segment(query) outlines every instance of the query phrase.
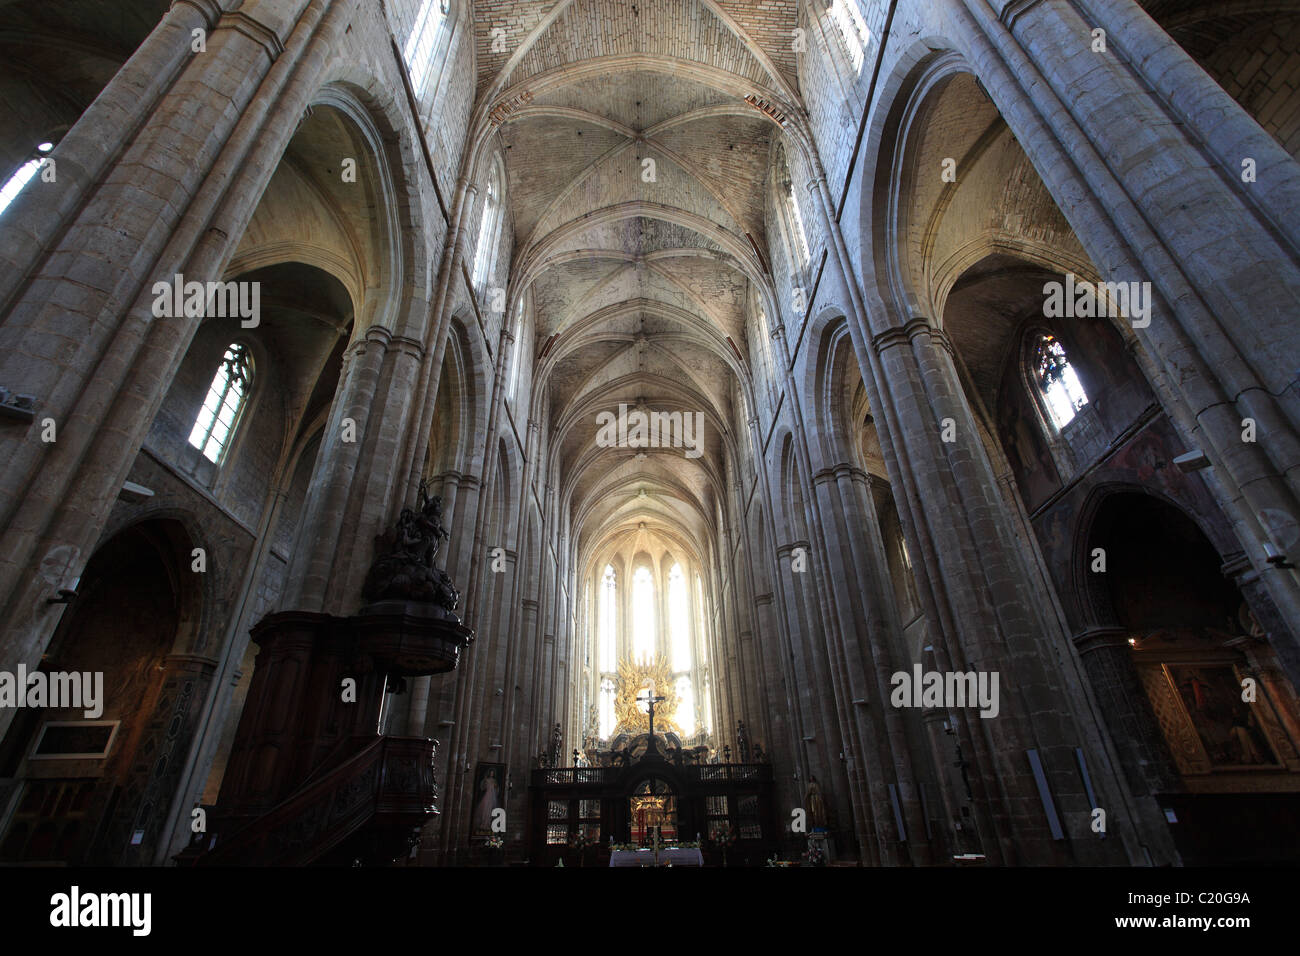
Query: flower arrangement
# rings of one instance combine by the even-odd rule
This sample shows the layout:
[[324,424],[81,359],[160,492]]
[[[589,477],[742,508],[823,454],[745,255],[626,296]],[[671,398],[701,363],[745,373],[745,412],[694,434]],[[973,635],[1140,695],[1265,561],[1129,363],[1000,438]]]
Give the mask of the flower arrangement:
[[825,866],[827,861],[825,852],[820,845],[810,845],[808,850],[803,854],[803,858],[808,866]]
[[484,847],[491,849],[499,849],[503,847],[504,841],[502,837],[498,834],[494,834],[486,839],[484,843]]
[[714,838],[713,842],[723,848],[729,847],[733,845],[737,842],[738,836],[736,829],[733,827],[728,827],[728,829]]

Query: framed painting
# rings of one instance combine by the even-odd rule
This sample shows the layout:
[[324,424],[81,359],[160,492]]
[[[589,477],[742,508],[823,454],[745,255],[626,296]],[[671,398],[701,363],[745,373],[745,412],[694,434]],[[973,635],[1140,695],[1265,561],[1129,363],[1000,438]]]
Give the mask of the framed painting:
[[501,763],[479,762],[476,767],[472,797],[473,803],[470,837],[486,837],[493,835],[494,810],[504,810],[506,775],[506,765]]
[[1166,664],[1166,671],[1213,767],[1217,769],[1279,766],[1279,761],[1268,741],[1268,736],[1255,712],[1256,706],[1242,701],[1242,684],[1234,668],[1228,663],[1199,663],[1195,664]]

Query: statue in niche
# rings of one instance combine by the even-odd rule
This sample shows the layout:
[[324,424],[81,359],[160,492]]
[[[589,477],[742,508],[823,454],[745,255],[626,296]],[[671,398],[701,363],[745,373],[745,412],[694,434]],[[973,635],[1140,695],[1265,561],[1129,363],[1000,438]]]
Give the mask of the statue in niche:
[[829,816],[825,800],[816,777],[812,775],[805,797],[805,805],[809,830],[813,832],[827,830]]
[[375,539],[377,555],[365,582],[363,595],[367,601],[399,600],[427,603],[441,610],[445,616],[460,623],[454,612],[459,603],[459,591],[445,572],[433,565],[442,542],[450,537],[442,522],[442,499],[428,494],[427,480],[421,479],[417,508],[403,508],[393,529]]

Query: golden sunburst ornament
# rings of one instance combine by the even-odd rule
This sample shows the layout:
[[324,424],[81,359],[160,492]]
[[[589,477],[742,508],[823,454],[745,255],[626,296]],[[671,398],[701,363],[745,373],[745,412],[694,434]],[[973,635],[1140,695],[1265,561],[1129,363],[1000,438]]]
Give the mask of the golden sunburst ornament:
[[655,706],[655,731],[672,732],[681,736],[681,730],[673,720],[678,706],[675,684],[665,657],[658,657],[649,662],[637,663],[625,660],[619,664],[615,698],[615,707],[617,722],[614,735],[625,733],[635,735],[649,732],[649,719],[644,703],[638,703],[637,697],[645,697],[646,688],[653,687],[654,695],[666,698]]

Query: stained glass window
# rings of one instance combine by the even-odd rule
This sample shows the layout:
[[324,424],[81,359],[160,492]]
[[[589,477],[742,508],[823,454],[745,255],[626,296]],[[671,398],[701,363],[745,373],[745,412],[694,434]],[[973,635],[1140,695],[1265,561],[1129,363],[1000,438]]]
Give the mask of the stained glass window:
[[251,358],[245,345],[233,342],[226,350],[216,372],[192,430],[189,443],[215,464],[220,461],[248,396],[253,371]]
[[1088,402],[1087,396],[1061,344],[1052,334],[1040,333],[1035,342],[1032,358],[1034,376],[1037,385],[1055,425],[1058,430],[1067,425]]

